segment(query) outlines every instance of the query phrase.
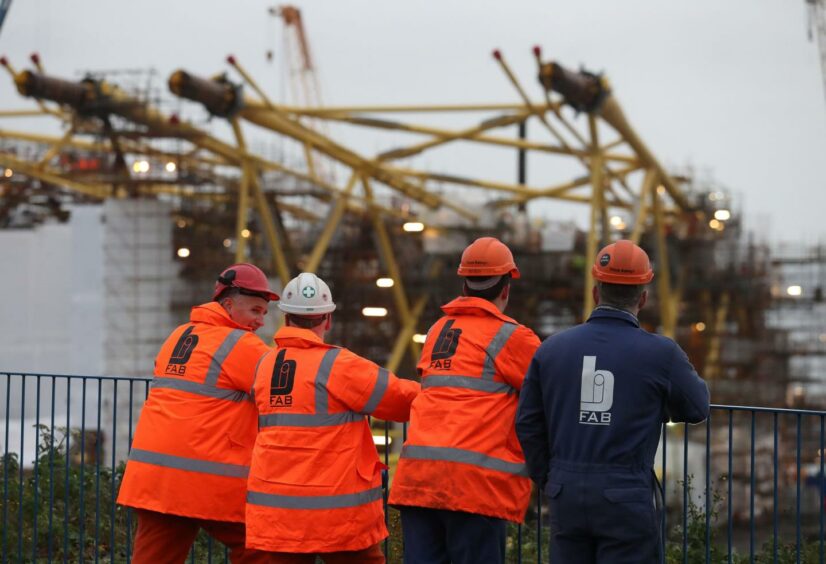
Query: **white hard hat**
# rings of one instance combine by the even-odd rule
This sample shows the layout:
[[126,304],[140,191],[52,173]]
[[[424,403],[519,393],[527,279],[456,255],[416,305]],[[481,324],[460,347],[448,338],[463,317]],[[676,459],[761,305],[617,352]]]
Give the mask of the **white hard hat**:
[[333,301],[331,292],[327,284],[313,273],[301,273],[287,284],[282,291],[281,299],[278,303],[279,309],[285,313],[300,315],[318,315],[332,312],[337,308]]

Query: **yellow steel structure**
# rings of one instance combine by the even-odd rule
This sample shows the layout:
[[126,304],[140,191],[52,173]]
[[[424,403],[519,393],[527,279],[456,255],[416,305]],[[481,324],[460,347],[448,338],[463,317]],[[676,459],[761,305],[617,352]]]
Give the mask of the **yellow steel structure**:
[[[52,146],[40,163],[26,165],[0,154],[0,164],[94,197],[116,196],[113,185],[68,179],[48,167],[50,159],[68,147],[124,152],[137,155],[165,155],[194,167],[231,167],[238,170],[237,260],[244,258],[244,232],[250,207],[255,206],[262,220],[279,278],[285,282],[291,274],[260,179],[262,172],[276,170],[321,188],[329,199],[329,210],[322,231],[300,267],[311,272],[319,266],[345,212],[365,213],[372,223],[384,268],[394,280],[393,296],[400,329],[391,353],[389,368],[396,369],[406,349],[416,359],[419,347],[411,339],[425,304],[421,295],[413,301],[403,284],[386,219],[406,216],[379,204],[378,193],[397,193],[424,217],[433,210],[447,210],[460,222],[478,222],[481,208],[475,201],[499,206],[524,205],[541,198],[581,203],[590,207],[590,220],[584,264],[591,265],[599,247],[622,235],[639,242],[644,233],[653,232],[656,249],[657,291],[663,333],[673,337],[677,321],[679,281],[671,280],[665,238],[667,224],[696,213],[678,182],[668,173],[630,125],[604,77],[582,71],[575,73],[553,62],[544,63],[536,49],[542,99],[532,100],[499,51],[493,55],[521,102],[508,104],[317,107],[298,107],[272,102],[234,57],[227,60],[256,97],[246,96],[241,86],[223,77],[204,80],[180,69],[170,76],[169,85],[174,94],[201,103],[212,115],[227,118],[233,130],[234,143],[222,140],[134,99],[109,83],[89,79],[75,82],[51,78],[40,72],[9,70],[21,94],[35,98],[42,114],[61,117],[69,126],[64,136],[38,138]],[[422,157],[459,142],[571,161],[583,171],[576,177],[546,178],[534,185],[421,167]],[[116,115],[142,127],[148,137],[162,136],[186,142],[187,150],[174,155],[153,147],[147,139],[125,137],[93,143],[77,139],[87,117]],[[414,142],[398,147],[384,147],[369,156],[306,124],[306,119],[337,125],[415,135]],[[251,153],[244,138],[245,122],[296,141],[303,151],[304,167],[289,167]],[[458,116],[481,114],[483,118],[463,127],[404,122],[402,117],[419,114]],[[314,164],[319,158],[328,159],[346,171],[344,186],[336,186],[320,177]],[[531,121],[539,122],[541,138],[515,138],[504,130]],[[608,219],[613,210],[632,215],[627,232],[612,232]],[[590,267],[585,268],[584,316],[592,309]],[[26,138],[26,134],[0,132],[0,136]],[[33,115],[27,110],[0,115]]]
[[[543,63],[535,50],[544,100],[532,101],[499,51],[493,54],[523,103],[512,104],[407,106],[374,106],[303,108],[273,103],[235,59],[228,60],[258,98],[244,96],[240,86],[223,79],[208,81],[179,70],[169,79],[172,92],[203,104],[213,114],[245,121],[293,139],[305,148],[307,175],[314,177],[314,153],[333,159],[351,171],[344,192],[349,195],[360,178],[369,200],[367,179],[399,193],[427,208],[448,208],[464,219],[475,219],[477,210],[435,192],[435,184],[472,188],[508,195],[496,203],[501,206],[523,204],[543,197],[587,204],[591,209],[585,264],[592,262],[599,247],[611,239],[608,215],[613,208],[633,214],[632,229],[625,235],[637,241],[649,227],[654,228],[659,277],[657,288],[663,333],[673,336],[677,321],[677,291],[672,287],[664,236],[666,224],[693,212],[690,203],[677,182],[662,166],[629,123],[604,78],[585,72],[572,72],[555,63]],[[585,175],[543,185],[528,185],[395,164],[400,160],[413,158],[457,142],[464,142],[571,158],[584,168]],[[372,157],[364,156],[324,134],[303,125],[301,119],[306,117],[379,130],[409,133],[426,138],[406,146],[383,149]],[[456,129],[404,122],[387,116],[395,114],[482,113],[495,114],[473,125]],[[548,133],[551,141],[516,139],[494,132],[526,121],[534,117]],[[341,217],[342,210],[335,207],[308,265],[316,266]],[[567,105],[585,114],[586,130],[581,133],[561,109]],[[585,271],[584,315],[592,309],[589,272]],[[402,324],[408,323],[409,308],[401,301],[397,305]],[[602,144],[600,137],[611,129],[618,137]],[[386,261],[388,270],[395,266]]]

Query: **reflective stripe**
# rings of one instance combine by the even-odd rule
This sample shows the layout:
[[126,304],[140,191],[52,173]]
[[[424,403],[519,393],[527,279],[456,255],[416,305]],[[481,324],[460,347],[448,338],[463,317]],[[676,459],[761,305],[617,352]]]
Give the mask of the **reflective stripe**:
[[259,415],[258,422],[259,428],[283,426],[284,427],[317,427],[332,426],[364,420],[363,415],[349,411],[340,413],[326,414],[276,413],[264,415]]
[[183,457],[133,448],[129,455],[129,460],[175,469],[236,478],[247,478],[249,471],[249,466],[226,463],[222,463]]
[[156,377],[152,380],[151,389],[170,389],[182,391],[204,396],[236,402],[249,401],[251,398],[247,393],[239,391],[226,389],[177,378],[165,377]]
[[495,372],[495,360],[502,349],[517,327],[515,323],[505,322],[500,328],[488,346],[485,352],[486,354],[482,375],[482,379],[487,380],[493,380]]
[[253,374],[253,382],[249,393],[250,397],[253,402],[255,401],[255,381],[257,377],[258,369],[262,361],[269,355],[275,353],[269,352],[261,356],[256,363],[256,365]]
[[376,408],[386,392],[389,382],[389,372],[384,368],[379,368],[377,381],[369,399],[362,411],[363,414],[371,414]]
[[448,447],[441,447],[406,445],[402,449],[401,458],[443,461],[462,463],[502,472],[527,477],[528,473],[526,464],[511,462],[473,451]]
[[328,396],[327,385],[333,364],[340,351],[338,348],[331,348],[324,354],[315,377],[316,401],[315,410],[317,414],[328,414]]
[[496,382],[489,380],[484,380],[477,377],[452,375],[440,375],[438,376],[426,376],[422,381],[422,389],[438,387],[445,387],[469,389],[483,392],[494,393],[503,393],[507,394],[516,393],[515,389],[506,383]]
[[251,504],[284,509],[333,509],[353,507],[382,500],[382,488],[378,487],[366,491],[348,494],[317,496],[303,496],[281,495],[251,491],[247,492],[247,502]]
[[364,416],[350,411],[329,414],[327,384],[334,363],[341,349],[337,348],[330,348],[323,356],[314,380],[315,390],[316,413],[272,413],[264,415],[259,415],[258,421],[259,429],[269,427],[322,427],[339,425],[364,420]]
[[226,359],[236,344],[247,331],[239,329],[235,329],[227,335],[213,356],[205,379],[204,384],[208,386],[216,386],[221,372],[223,363]]

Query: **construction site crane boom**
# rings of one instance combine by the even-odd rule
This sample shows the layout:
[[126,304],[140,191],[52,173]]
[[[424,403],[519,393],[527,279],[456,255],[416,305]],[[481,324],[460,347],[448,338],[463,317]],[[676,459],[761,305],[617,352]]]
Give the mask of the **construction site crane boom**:
[[[282,5],[269,8],[269,15],[282,18],[284,29],[283,41],[285,64],[292,102],[310,108],[321,108],[323,104],[319,77],[312,57],[308,35],[305,28],[300,8],[292,5]],[[314,171],[320,180],[328,182],[335,182],[335,168],[332,162],[320,156],[314,164]],[[313,119],[304,119],[305,126],[325,134],[329,133],[326,122]],[[305,148],[305,158],[313,158],[307,154],[309,149]]]
[[9,10],[11,4],[11,0],[0,0],[0,29],[2,29],[3,24]]
[[820,53],[820,59],[824,91],[824,95],[826,98],[826,0],[806,0],[809,12],[809,36],[810,40],[817,41]]
[[271,7],[269,11],[270,15],[282,18],[284,26],[284,49],[287,71],[290,77],[291,93],[294,103],[308,107],[318,107],[322,105],[320,87],[310,48],[308,36],[305,29],[300,9],[291,5],[284,5],[276,7]]

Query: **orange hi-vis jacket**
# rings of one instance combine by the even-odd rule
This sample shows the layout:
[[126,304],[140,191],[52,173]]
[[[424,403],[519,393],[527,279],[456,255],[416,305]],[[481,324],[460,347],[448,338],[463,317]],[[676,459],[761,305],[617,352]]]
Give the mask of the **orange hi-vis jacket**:
[[255,442],[248,484],[246,519],[247,547],[269,551],[300,553],[352,551],[368,548],[388,536],[383,513],[381,464],[373,439],[367,416],[396,421],[408,421],[410,405],[421,389],[417,382],[400,379],[385,369],[345,349],[326,344],[310,330],[284,326],[275,335],[276,347],[262,359],[256,371],[254,398],[259,414],[259,432]]
[[271,349],[249,329],[234,322],[220,304],[212,302],[192,308],[190,323],[177,327],[165,342],[155,360],[155,376],[138,422],[118,498],[119,504],[158,512],[211,520],[243,522],[247,475],[257,428],[257,412],[249,394],[257,361]]
[[514,425],[519,393],[529,364],[540,343],[534,332],[502,313],[489,301],[473,297],[460,297],[442,307],[445,314],[429,331],[418,367],[422,380],[422,392],[413,403],[408,434],[391,488],[389,504],[466,512],[521,522],[529,503],[531,485]]

